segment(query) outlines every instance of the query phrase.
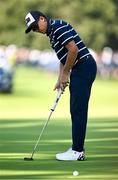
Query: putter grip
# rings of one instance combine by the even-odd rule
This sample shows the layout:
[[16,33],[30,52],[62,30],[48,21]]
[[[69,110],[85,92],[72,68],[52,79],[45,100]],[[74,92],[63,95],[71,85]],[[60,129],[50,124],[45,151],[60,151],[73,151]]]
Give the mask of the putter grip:
[[60,89],[59,89],[58,93],[54,102],[52,106],[51,111],[54,111],[58,102],[63,91]]

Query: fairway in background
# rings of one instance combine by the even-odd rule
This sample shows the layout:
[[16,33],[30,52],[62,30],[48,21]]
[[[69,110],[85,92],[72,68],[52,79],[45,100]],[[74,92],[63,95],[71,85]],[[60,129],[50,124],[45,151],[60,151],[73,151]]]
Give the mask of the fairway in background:
[[[67,150],[71,145],[71,124],[69,112],[69,95],[68,88],[62,96],[56,109],[42,138],[40,147],[38,147],[34,162],[27,162],[23,161],[24,156],[30,155],[31,151],[44,124],[48,117],[51,106],[56,94],[57,93],[52,91],[56,81],[57,75],[45,72],[37,69],[37,70],[30,68],[18,68],[16,72],[15,80],[14,93],[11,95],[0,94],[0,167],[0,179],[64,179],[68,178],[83,179],[105,179],[103,180],[118,179],[118,174],[117,170],[118,164],[118,120],[118,91],[117,93],[118,85],[117,80],[103,80],[97,79],[92,90],[90,105],[86,143],[86,161],[82,162],[77,161],[73,162],[61,162],[55,160],[55,154],[61,151]],[[79,171],[79,176],[75,177],[72,176],[73,171]]]

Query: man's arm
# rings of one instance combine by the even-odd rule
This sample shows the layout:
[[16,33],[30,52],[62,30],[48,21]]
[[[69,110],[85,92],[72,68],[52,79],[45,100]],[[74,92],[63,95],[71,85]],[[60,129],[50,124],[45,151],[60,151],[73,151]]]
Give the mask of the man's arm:
[[65,47],[66,47],[68,51],[66,63],[65,64],[63,70],[65,73],[69,73],[73,66],[78,54],[78,47],[76,45],[74,41],[72,41],[68,43]]
[[65,89],[66,86],[68,86],[70,71],[72,68],[77,57],[78,53],[78,48],[75,43],[76,42],[72,41],[68,43],[65,47],[66,47],[68,51],[67,58],[65,65],[63,65],[60,61],[60,68],[59,73],[58,80],[55,86],[54,90],[58,89],[60,88]]
[[64,64],[63,70],[61,74],[60,80],[61,88],[64,89],[68,86],[69,80],[70,71],[72,68],[74,64],[78,54],[78,48],[75,43],[76,42],[72,41],[68,43],[65,47],[66,47],[68,51],[67,58],[65,65]]
[[64,66],[60,61],[59,72],[58,81],[60,81],[61,75],[63,71],[64,67]]
[[60,61],[59,72],[58,79],[56,84],[54,88],[55,91],[56,89],[59,90],[61,88],[60,81],[63,70],[64,66]]

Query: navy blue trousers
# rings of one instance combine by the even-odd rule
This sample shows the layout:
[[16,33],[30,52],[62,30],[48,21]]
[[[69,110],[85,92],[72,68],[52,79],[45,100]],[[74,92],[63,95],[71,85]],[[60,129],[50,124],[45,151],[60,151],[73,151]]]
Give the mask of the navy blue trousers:
[[97,66],[96,68],[96,63],[92,56],[88,56],[80,62],[76,64],[73,68],[71,72],[70,79],[70,88],[69,86],[70,92],[70,109],[72,124],[72,149],[80,152],[84,150],[84,143],[85,139],[87,122],[88,106],[91,90],[91,88],[96,76]]

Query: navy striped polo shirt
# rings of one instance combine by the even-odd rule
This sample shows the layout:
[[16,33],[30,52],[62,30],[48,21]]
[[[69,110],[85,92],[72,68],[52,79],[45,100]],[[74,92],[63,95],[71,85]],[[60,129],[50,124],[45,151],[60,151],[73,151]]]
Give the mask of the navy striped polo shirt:
[[50,42],[57,55],[58,58],[62,64],[65,64],[67,56],[68,51],[65,46],[67,44],[71,41],[74,40],[74,41],[77,46],[79,50],[78,49],[78,53],[77,60],[82,59],[91,53],[89,51],[78,34],[73,28],[70,24],[62,20],[51,20],[51,21],[48,28],[49,33],[48,35],[50,39]]

